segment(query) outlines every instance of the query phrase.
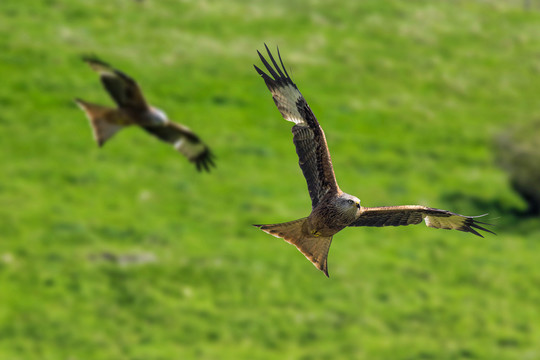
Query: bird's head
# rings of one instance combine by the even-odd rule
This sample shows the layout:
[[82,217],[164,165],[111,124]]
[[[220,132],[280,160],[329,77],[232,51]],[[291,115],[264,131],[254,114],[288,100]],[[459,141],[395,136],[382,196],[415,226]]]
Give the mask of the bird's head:
[[168,121],[168,118],[164,111],[163,111],[160,109],[153,107],[151,107],[151,115],[153,119],[155,122],[160,124],[165,123]]
[[343,213],[357,214],[358,211],[360,211],[360,199],[352,195],[351,195],[344,193],[337,197],[335,206],[336,205]]

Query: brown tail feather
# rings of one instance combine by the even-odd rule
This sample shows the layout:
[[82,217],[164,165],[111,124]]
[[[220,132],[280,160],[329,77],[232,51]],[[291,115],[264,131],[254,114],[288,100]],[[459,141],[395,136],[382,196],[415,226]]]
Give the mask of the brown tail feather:
[[85,112],[90,122],[93,132],[94,138],[100,147],[117,132],[125,126],[111,122],[110,120],[114,115],[117,110],[113,108],[92,104],[76,98],[75,101],[80,108]]
[[307,235],[304,226],[306,218],[279,224],[253,225],[272,235],[283,239],[291,244],[295,245],[301,253],[305,255],[307,259],[311,261],[315,267],[324,272],[328,278],[327,258],[332,237],[315,237]]

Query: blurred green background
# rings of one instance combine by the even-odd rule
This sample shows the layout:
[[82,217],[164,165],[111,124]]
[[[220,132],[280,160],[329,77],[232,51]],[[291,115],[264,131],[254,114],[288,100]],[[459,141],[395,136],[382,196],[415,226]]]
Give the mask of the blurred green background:
[[[534,1],[189,1],[134,1],[0,0],[0,359],[540,359],[540,225],[537,219],[521,219],[513,213],[526,205],[510,188],[505,174],[493,164],[492,137],[508,125],[540,119],[540,4]],[[470,234],[417,227],[345,229],[335,237],[329,258],[329,280],[293,247],[254,228],[250,224],[290,221],[310,214],[310,200],[292,143],[291,124],[281,118],[263,81],[252,68],[265,44],[279,46],[286,66],[324,128],[340,188],[359,197],[365,206],[421,204],[471,215],[486,213],[498,235],[479,238]],[[148,101],[197,132],[215,151],[217,167],[211,174],[201,174],[179,154],[136,128],[124,130],[102,149],[96,147],[86,118],[71,100],[75,97],[102,104],[112,104],[95,74],[80,59],[81,54],[94,54],[139,80]]]

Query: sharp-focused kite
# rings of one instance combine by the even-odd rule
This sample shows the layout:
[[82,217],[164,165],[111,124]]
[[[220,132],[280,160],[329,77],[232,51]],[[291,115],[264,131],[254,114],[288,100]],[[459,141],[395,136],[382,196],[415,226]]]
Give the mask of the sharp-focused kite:
[[344,192],[338,187],[324,133],[308,104],[291,79],[284,66],[278,48],[278,56],[281,64],[281,68],[265,45],[269,57],[273,66],[258,52],[260,58],[270,75],[255,66],[256,71],[261,75],[272,95],[275,103],[284,119],[296,123],[292,128],[293,140],[299,160],[299,165],[306,179],[309,193],[312,201],[312,211],[308,217],[289,222],[277,224],[253,225],[294,245],[320,270],[328,277],[327,257],[333,236],[344,228],[350,226],[373,226],[377,227],[419,224],[423,219],[428,227],[443,229],[452,229],[471,233],[483,237],[476,229],[493,233],[479,224],[490,225],[476,220],[477,216],[465,216],[444,210],[417,205],[370,207],[361,206],[358,198]]
[[187,127],[169,120],[163,111],[148,105],[137,82],[126,74],[113,68],[108,64],[96,58],[84,56],[83,60],[88,63],[91,68],[99,74],[103,86],[117,105],[116,108],[93,104],[79,99],[74,99],[80,108],[85,112],[90,122],[96,142],[100,147],[118,131],[126,126],[135,125],[140,127],[150,134],[165,142],[172,144],[176,150],[186,156],[188,160],[196,165],[197,169],[209,171],[210,167],[214,165],[213,156],[207,145],[203,143],[197,135]]

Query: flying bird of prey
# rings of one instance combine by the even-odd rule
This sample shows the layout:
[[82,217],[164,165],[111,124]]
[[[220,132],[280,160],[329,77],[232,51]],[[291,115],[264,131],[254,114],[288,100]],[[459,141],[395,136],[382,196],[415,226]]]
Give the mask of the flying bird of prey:
[[278,50],[278,55],[281,65],[281,69],[265,44],[268,56],[273,66],[258,52],[260,58],[269,74],[255,66],[256,71],[260,74],[272,94],[274,101],[283,118],[296,124],[292,127],[293,140],[299,160],[299,164],[306,180],[312,203],[312,210],[310,216],[293,221],[277,224],[253,225],[294,245],[320,270],[328,276],[327,258],[333,235],[347,227],[370,226],[380,227],[419,224],[423,219],[428,227],[459,230],[483,237],[476,229],[492,233],[493,232],[481,226],[489,224],[475,220],[480,216],[465,216],[444,210],[417,205],[370,207],[361,206],[358,198],[342,191],[337,184],[325,135],[311,109],[286,70]]
[[207,145],[203,143],[197,135],[187,127],[169,120],[163,111],[153,107],[147,103],[137,82],[123,72],[113,68],[108,64],[96,58],[90,57],[83,57],[84,61],[88,63],[91,68],[99,74],[102,84],[117,106],[116,108],[89,103],[80,99],[74,100],[86,114],[90,122],[96,142],[100,147],[117,132],[126,126],[135,125],[140,127],[145,131],[163,141],[171,144],[191,162],[195,164],[198,170],[204,170],[209,171],[210,167],[214,166],[212,153]]

